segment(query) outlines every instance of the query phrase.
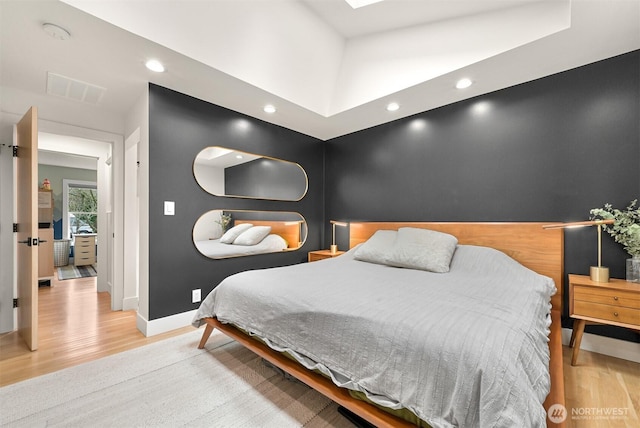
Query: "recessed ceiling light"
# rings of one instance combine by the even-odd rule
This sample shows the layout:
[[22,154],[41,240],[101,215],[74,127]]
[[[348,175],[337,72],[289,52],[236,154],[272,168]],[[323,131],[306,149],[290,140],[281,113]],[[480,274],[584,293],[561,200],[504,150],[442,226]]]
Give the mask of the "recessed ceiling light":
[[457,81],[456,86],[457,89],[463,89],[467,88],[471,86],[473,82],[469,79],[468,78],[464,78]]
[[269,105],[264,106],[263,110],[267,113],[275,113],[276,111],[276,110],[275,106],[269,104]]
[[236,155],[236,158],[239,159],[243,159],[243,156],[241,155]]
[[165,71],[165,68],[161,62],[157,60],[153,59],[146,61],[145,65],[149,70],[160,73]]
[[399,108],[400,107],[398,103],[392,102],[393,103],[389,103],[386,108],[388,112],[389,111],[397,111]]
[[43,23],[42,26],[44,32],[51,37],[60,40],[66,40],[70,38],[70,33],[65,29],[57,25],[50,23]]

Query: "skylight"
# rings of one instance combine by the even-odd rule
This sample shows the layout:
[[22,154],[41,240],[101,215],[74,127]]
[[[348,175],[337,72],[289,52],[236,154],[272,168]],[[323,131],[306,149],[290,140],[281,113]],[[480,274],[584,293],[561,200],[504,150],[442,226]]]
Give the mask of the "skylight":
[[344,0],[354,9],[355,9],[366,6],[382,1],[384,0]]

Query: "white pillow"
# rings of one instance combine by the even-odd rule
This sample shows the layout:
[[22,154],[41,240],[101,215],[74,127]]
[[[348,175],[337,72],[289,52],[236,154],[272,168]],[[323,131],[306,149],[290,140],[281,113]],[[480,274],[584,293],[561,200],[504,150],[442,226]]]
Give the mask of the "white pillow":
[[398,232],[395,230],[378,230],[366,241],[359,246],[354,253],[354,258],[357,260],[373,263],[382,264],[388,264],[393,246]]
[[442,273],[449,272],[450,263],[456,248],[458,240],[455,236],[448,234],[427,229],[411,228],[407,227],[398,229],[397,238],[391,252],[391,254],[388,264],[394,266],[428,271]]
[[241,233],[233,242],[234,245],[238,245],[249,246],[255,245],[261,242],[271,231],[271,226],[255,226]]
[[243,232],[253,227],[253,224],[247,223],[242,223],[233,227],[223,234],[223,235],[220,239],[220,243],[232,244],[239,235]]

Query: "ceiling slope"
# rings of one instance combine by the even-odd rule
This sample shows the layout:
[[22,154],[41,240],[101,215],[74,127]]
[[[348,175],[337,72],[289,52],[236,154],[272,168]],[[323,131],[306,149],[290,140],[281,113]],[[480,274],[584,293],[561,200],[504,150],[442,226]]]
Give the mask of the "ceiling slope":
[[[556,73],[640,48],[640,1],[634,0],[564,0],[540,1],[518,0],[492,1],[387,0],[355,11],[340,0],[277,0],[137,1],[125,2],[77,0],[51,1],[0,1],[2,27],[0,31],[0,82],[3,92],[3,110],[16,112],[27,97],[45,105],[40,110],[49,120],[64,120],[63,115],[77,111],[76,117],[104,114],[123,118],[150,82],[325,140],[437,107]],[[46,95],[46,75],[50,72],[106,89],[96,107]],[[41,30],[45,21],[61,25],[72,34],[68,41],[53,40]],[[144,69],[143,62],[150,58],[157,58],[167,65],[167,72],[156,74]],[[462,76],[474,81],[472,87],[458,91],[453,85]],[[390,113],[384,108],[391,100],[400,104],[400,110]],[[261,108],[268,103],[277,106],[277,113],[267,114]]]

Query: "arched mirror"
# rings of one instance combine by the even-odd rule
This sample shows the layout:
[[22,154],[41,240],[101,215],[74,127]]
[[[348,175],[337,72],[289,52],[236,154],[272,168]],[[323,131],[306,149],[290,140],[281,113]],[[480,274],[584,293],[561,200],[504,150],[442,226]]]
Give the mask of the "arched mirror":
[[302,246],[307,237],[307,223],[300,214],[293,212],[252,211],[238,210],[211,210],[199,217],[194,226],[192,238],[195,246],[200,253],[209,258],[216,259],[296,250]]
[[303,198],[306,193],[308,186],[307,175],[303,168],[296,163],[216,146],[210,146],[199,152],[194,161],[193,168],[194,177],[200,186],[207,192],[217,196],[237,197],[274,200],[297,201]]

